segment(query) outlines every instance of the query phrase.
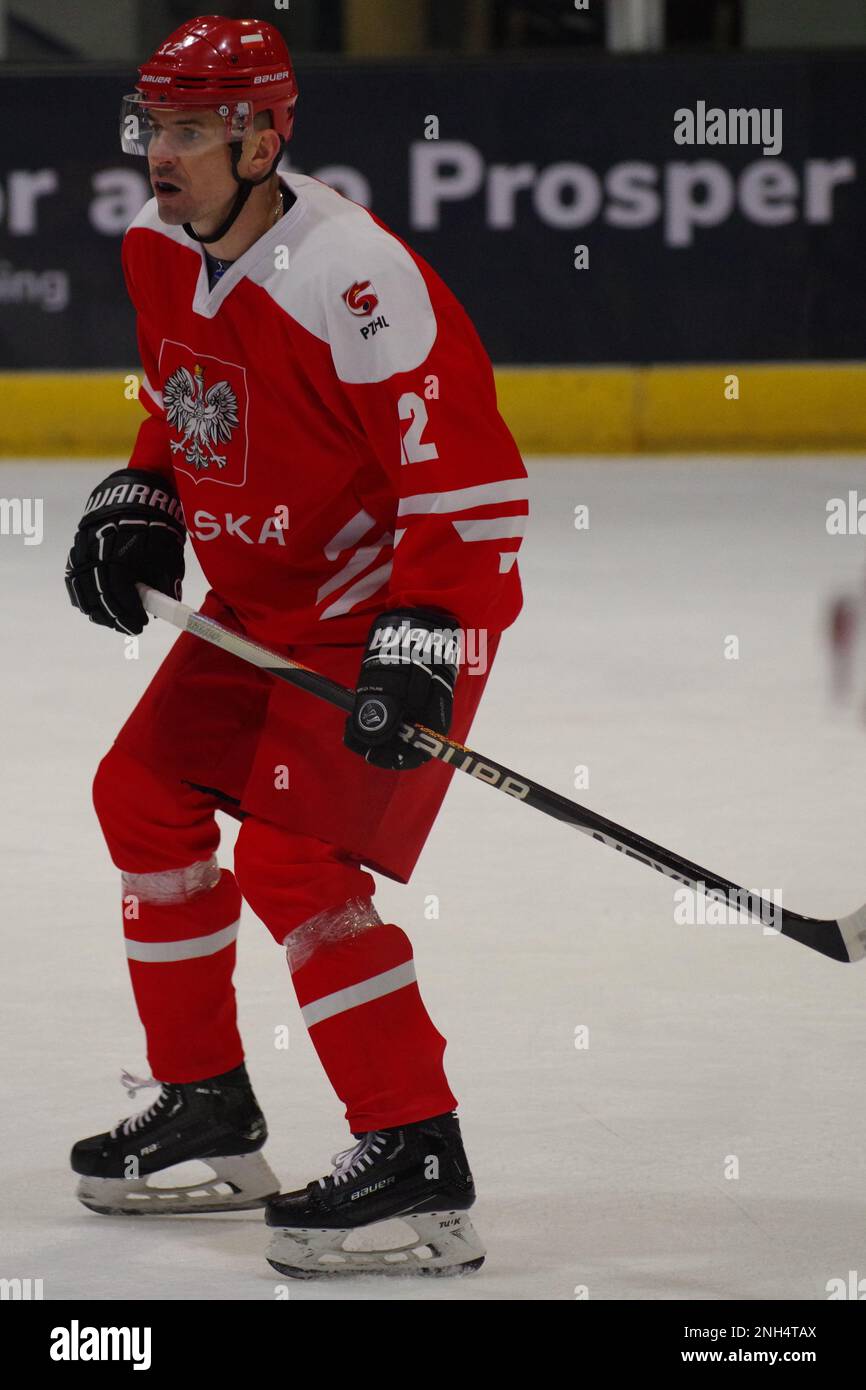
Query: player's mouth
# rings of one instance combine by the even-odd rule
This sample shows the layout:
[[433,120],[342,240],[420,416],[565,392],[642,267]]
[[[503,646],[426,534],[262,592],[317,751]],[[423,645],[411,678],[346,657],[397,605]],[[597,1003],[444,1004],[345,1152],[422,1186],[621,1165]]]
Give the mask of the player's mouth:
[[177,185],[165,180],[153,179],[152,184],[155,193],[158,198],[172,198],[182,191]]

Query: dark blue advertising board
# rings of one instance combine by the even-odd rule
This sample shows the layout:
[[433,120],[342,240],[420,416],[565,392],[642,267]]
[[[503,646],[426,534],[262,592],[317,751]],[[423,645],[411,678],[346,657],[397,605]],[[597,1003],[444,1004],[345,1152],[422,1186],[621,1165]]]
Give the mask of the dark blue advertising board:
[[[864,205],[866,55],[819,55],[595,59],[299,66],[300,97],[289,163],[366,204],[434,266],[468,308],[495,363],[602,363],[842,360],[861,358],[866,294],[861,267]],[[122,232],[149,193],[144,162],[122,155],[117,135],[120,97],[133,86],[134,73],[64,71],[0,76],[0,111],[6,136],[0,149],[0,364],[4,369],[113,367],[135,360],[134,333],[118,261]]]

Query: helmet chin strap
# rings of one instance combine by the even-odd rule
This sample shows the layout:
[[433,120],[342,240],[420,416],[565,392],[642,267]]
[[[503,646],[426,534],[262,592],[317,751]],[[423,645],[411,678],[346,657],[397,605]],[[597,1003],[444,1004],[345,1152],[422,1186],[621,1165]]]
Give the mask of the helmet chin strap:
[[225,236],[233,225],[246,203],[254,187],[267,182],[276,170],[285,148],[285,141],[280,137],[280,149],[269,170],[259,178],[254,180],[241,177],[237,171],[242,150],[241,141],[233,141],[229,147],[232,174],[239,187],[235,198],[225,220],[215,231],[206,236],[197,234],[191,223],[183,224],[183,230],[194,241],[207,245],[217,242]]

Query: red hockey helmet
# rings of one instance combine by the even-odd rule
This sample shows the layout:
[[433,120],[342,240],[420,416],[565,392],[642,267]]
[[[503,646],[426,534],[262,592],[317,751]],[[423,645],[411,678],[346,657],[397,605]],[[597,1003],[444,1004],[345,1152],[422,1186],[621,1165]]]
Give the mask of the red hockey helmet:
[[225,140],[232,142],[241,140],[259,111],[271,110],[272,124],[284,143],[291,138],[298,89],[288,48],[279,31],[270,23],[251,19],[231,19],[213,15],[190,19],[167,38],[140,70],[135,92],[124,98],[121,120],[121,144],[126,153],[145,155],[152,135],[151,112],[194,109],[215,111],[225,122]]

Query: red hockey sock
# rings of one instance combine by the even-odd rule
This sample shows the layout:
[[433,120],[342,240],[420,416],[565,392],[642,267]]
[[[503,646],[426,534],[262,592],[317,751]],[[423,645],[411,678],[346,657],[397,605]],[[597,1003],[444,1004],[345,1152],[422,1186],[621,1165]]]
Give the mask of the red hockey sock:
[[375,886],[373,878],[327,843],[293,834],[251,817],[244,822],[235,851],[235,869],[243,896],[278,941],[285,942],[296,991],[316,1051],[337,1095],[343,1101],[351,1130],[358,1133],[407,1123],[451,1110],[457,1103],[447,1083],[442,1063],[445,1041],[428,1016],[416,983],[411,942],[398,926],[382,923],[369,897]]
[[[335,1090],[346,1105],[346,1118],[353,1134],[396,1126],[450,1111],[458,1105],[444,1074],[443,1057],[446,1043],[427,1013],[416,982],[411,941],[397,925],[369,921],[373,905],[368,900],[354,900],[342,909],[321,914],[324,937],[308,959],[294,971],[293,982],[313,1044]],[[367,923],[358,930],[330,938],[326,924],[340,920]]]
[[113,860],[123,875],[123,924],[132,985],[140,1017],[146,1033],[148,1061],[157,1080],[177,1082],[199,1080],[233,1069],[243,1060],[232,981],[241,897],[234,875],[219,869],[214,855],[219,842],[213,798],[193,788],[169,783],[115,745],[100,763],[94,783],[94,805]]
[[[154,1076],[161,1081],[186,1082],[214,1076],[235,1068],[244,1058],[236,1021],[235,997],[232,984],[241,898],[234,876],[211,862],[213,875],[220,874],[214,887],[206,887],[181,900],[157,902],[146,900],[147,880],[168,879],[169,875],[124,875],[124,929],[130,974],[138,1010],[147,1035],[149,1063]],[[207,867],[199,863],[184,871],[169,871],[175,878]]]

